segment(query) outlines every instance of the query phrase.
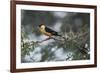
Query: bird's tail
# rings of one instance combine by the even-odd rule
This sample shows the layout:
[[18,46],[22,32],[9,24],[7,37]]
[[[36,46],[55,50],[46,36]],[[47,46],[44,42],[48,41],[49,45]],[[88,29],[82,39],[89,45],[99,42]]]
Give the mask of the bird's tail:
[[61,37],[64,41],[65,39],[65,37],[60,34],[57,34],[57,36]]
[[65,37],[60,34],[59,35],[56,31],[53,35],[61,37],[64,41],[65,39]]
[[53,35],[58,36],[63,36],[61,35],[56,32],[54,33],[53,34]]
[[56,35],[62,37],[62,35],[58,34]]

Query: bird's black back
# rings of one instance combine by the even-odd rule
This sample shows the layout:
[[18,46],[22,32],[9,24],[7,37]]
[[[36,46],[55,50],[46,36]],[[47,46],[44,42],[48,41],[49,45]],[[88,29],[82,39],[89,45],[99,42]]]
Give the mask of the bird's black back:
[[45,27],[45,30],[53,35],[58,35],[58,32],[55,31],[47,27]]

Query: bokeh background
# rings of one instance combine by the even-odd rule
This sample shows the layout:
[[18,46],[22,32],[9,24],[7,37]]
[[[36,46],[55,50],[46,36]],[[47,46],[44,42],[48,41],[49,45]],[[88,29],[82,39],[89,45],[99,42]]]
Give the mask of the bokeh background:
[[[85,60],[90,59],[90,25],[90,14],[88,13],[71,12],[53,11],[45,11],[27,10],[21,10],[21,61],[22,63],[37,62],[42,62],[59,61],[64,61],[81,60]],[[47,38],[48,37],[42,34],[41,34],[38,28],[38,27],[40,24],[44,24],[49,27],[60,33],[61,35],[65,37],[64,41],[56,40],[52,39],[45,41],[41,43],[37,43],[37,41],[39,41],[43,40]]]

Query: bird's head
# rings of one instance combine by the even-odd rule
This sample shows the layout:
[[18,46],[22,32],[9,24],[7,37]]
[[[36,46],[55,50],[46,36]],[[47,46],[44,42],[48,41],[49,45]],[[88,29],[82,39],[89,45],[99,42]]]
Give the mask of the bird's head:
[[39,27],[39,28],[44,29],[45,27],[45,25],[44,24],[40,24]]

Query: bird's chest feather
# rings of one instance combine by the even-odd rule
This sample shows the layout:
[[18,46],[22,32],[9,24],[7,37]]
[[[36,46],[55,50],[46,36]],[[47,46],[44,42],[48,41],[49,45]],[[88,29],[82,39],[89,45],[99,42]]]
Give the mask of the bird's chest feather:
[[45,31],[47,30],[43,29],[39,29],[41,33],[47,36],[51,36],[51,33]]

